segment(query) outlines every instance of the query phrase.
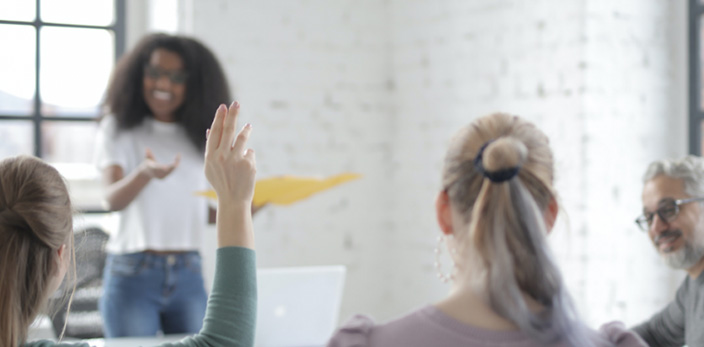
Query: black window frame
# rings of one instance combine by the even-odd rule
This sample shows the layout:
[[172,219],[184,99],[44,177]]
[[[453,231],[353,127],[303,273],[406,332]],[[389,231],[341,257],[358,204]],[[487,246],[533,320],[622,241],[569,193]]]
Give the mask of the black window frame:
[[702,155],[702,124],[704,121],[704,107],[702,107],[702,81],[701,70],[702,72],[701,59],[701,21],[704,14],[704,3],[700,0],[689,0],[688,7],[688,55],[689,81],[688,85],[689,93],[689,153],[698,156]]
[[25,26],[33,26],[35,30],[35,91],[33,99],[33,112],[29,115],[10,114],[6,113],[0,113],[0,124],[4,121],[13,120],[30,121],[33,123],[34,151],[34,155],[40,158],[43,158],[42,125],[45,122],[63,121],[80,122],[95,122],[100,113],[90,116],[73,115],[49,116],[43,115],[41,107],[42,103],[40,88],[41,77],[39,72],[41,63],[40,59],[41,55],[41,28],[46,27],[95,29],[109,30],[113,32],[115,40],[115,63],[125,51],[126,23],[125,16],[126,10],[125,0],[114,0],[115,12],[115,19],[113,24],[105,26],[73,24],[47,22],[41,21],[41,4],[42,0],[36,0],[35,18],[34,21],[22,21],[0,20],[0,24],[18,25]]

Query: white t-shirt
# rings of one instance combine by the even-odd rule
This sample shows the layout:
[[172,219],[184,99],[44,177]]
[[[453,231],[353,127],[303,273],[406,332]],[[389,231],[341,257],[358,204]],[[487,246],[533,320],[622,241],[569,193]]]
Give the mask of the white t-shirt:
[[163,251],[172,250],[198,250],[201,244],[201,234],[206,228],[208,207],[206,198],[193,194],[209,187],[203,171],[203,153],[196,149],[179,123],[164,123],[148,117],[137,127],[127,130],[117,131],[117,123],[113,116],[107,116],[101,122],[98,132],[95,151],[95,162],[100,171],[111,165],[119,165],[126,176],[138,167],[145,157],[145,150],[149,148],[158,162],[166,164],[173,162],[178,153],[181,157],[179,166],[169,175],[163,179],[152,179],[129,205],[119,212],[120,218],[117,230],[112,233],[106,248],[109,253],[130,253],[143,251],[147,249]]

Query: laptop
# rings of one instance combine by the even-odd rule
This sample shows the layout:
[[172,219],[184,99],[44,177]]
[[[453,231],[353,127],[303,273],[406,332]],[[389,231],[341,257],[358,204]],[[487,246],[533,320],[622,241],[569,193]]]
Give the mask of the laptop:
[[337,327],[346,270],[345,266],[317,266],[315,267],[298,267],[261,269],[257,270],[258,292],[258,307],[255,340],[255,346],[270,347],[295,347],[324,346],[334,332]]

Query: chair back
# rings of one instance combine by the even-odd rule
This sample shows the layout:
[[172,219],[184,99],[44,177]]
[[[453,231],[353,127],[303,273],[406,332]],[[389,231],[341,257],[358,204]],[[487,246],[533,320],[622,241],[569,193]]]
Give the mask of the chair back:
[[[105,245],[109,237],[108,233],[98,228],[93,227],[75,232],[74,239],[76,258],[76,286],[70,312],[67,317],[67,301],[62,305],[52,319],[52,324],[57,337],[66,325],[64,337],[69,337],[82,339],[97,338],[103,337],[103,328],[102,319],[98,307],[98,302],[102,294],[102,276],[106,258]],[[71,291],[71,285],[64,281],[55,294],[53,300],[58,300],[65,297],[66,291]]]

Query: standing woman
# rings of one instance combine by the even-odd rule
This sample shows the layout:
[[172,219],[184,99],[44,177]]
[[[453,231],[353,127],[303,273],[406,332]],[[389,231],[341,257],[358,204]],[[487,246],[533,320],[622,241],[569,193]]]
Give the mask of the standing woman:
[[207,189],[207,182],[202,172],[206,130],[212,122],[212,110],[230,99],[229,90],[222,68],[212,52],[202,44],[191,38],[161,34],[152,34],[142,39],[135,48],[119,61],[108,88],[105,104],[108,115],[101,120],[96,150],[96,164],[102,173],[107,209],[119,212],[120,220],[118,228],[111,236],[107,246],[108,253],[104,275],[104,293],[99,305],[104,322],[105,337],[136,336],[152,336],[161,331],[165,334],[185,334],[198,332],[202,325],[207,299],[201,271],[201,258],[198,251],[208,216],[207,201],[194,195],[195,191]]

